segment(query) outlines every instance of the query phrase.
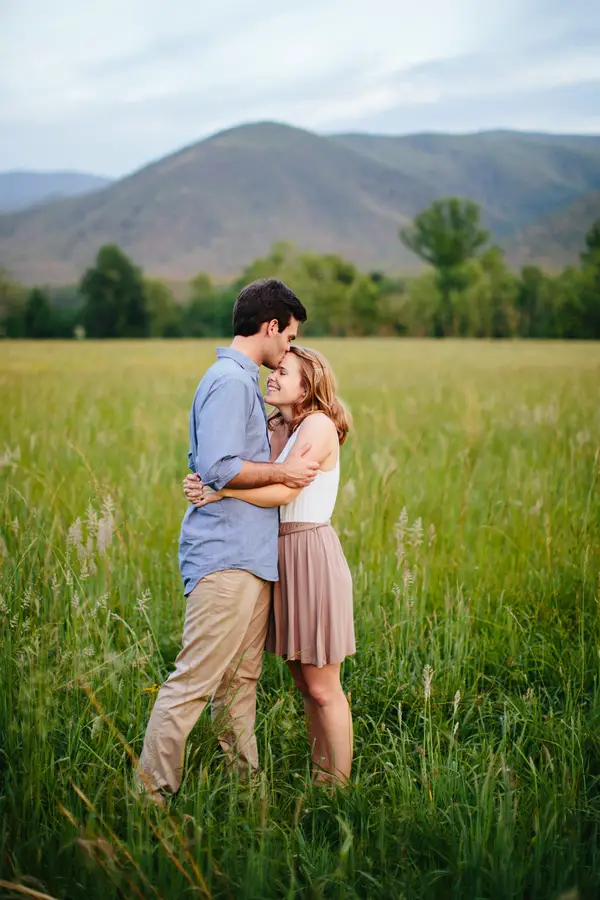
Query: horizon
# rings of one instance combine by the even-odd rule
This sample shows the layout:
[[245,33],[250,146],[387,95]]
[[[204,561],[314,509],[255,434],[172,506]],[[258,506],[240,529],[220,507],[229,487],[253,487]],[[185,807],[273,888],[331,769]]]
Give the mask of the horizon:
[[111,183],[117,182],[129,177],[158,162],[226,133],[251,127],[274,125],[311,134],[317,137],[325,138],[361,135],[394,139],[398,138],[427,137],[425,136],[467,138],[480,135],[503,134],[516,134],[526,136],[589,139],[600,138],[600,131],[579,133],[568,131],[535,130],[514,128],[493,127],[463,131],[447,131],[434,129],[393,133],[389,133],[365,130],[321,132],[299,126],[289,122],[273,120],[242,121],[235,125],[230,125],[166,152],[163,156],[150,159],[140,163],[133,169],[118,175],[111,176],[103,172],[91,171],[81,167],[67,168],[28,168],[16,167],[0,170],[0,176],[37,175],[84,175],[104,179]]

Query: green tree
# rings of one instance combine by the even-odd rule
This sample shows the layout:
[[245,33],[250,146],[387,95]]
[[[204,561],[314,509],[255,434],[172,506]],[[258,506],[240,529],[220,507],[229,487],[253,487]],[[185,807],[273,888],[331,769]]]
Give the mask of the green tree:
[[226,337],[232,334],[232,312],[237,292],[237,285],[225,289],[216,287],[209,276],[201,271],[190,281],[190,291],[183,317],[184,328],[185,334],[194,337]]
[[454,316],[452,306],[452,292],[464,290],[468,283],[465,266],[487,242],[489,235],[480,225],[480,207],[471,201],[454,198],[449,198],[436,201],[416,217],[411,226],[400,230],[400,239],[407,248],[436,269],[440,301],[435,320],[435,332],[439,337],[452,333]]
[[5,336],[11,338],[25,337],[25,312],[26,292],[22,285],[15,281],[7,270],[0,268],[0,336]]
[[566,339],[580,339],[584,337],[582,325],[583,315],[583,308],[582,297],[585,278],[583,270],[574,266],[568,266],[558,275],[552,279],[552,292],[556,313],[556,327],[553,336]]
[[234,285],[239,291],[244,285],[260,278],[275,277],[285,280],[284,273],[291,271],[295,266],[297,255],[292,243],[281,241],[273,244],[267,256],[258,258],[245,268],[240,278]]
[[180,305],[176,303],[172,292],[165,283],[157,279],[144,279],[144,292],[146,297],[149,319],[149,336],[154,337],[177,337],[182,335],[182,313]]
[[281,242],[273,245],[267,256],[256,260],[244,271],[242,281],[246,283],[257,278],[270,276],[280,278],[292,288],[300,298],[307,309],[308,321],[302,332],[308,335],[317,336],[329,334],[337,336],[377,334],[381,327],[381,315],[380,302],[382,292],[376,279],[359,271],[354,264],[335,254],[298,253],[291,244]]
[[377,333],[385,336],[404,335],[408,333],[410,327],[408,319],[409,307],[409,281],[403,277],[390,277],[378,271],[372,271],[368,276],[378,295],[377,299],[378,321]]
[[80,286],[77,284],[66,285],[46,288],[53,309],[61,309],[73,311],[81,310],[83,306],[83,298],[80,292]]
[[141,271],[131,261],[117,245],[106,245],[99,250],[95,265],[86,271],[81,282],[80,291],[84,299],[83,322],[88,336],[99,338],[144,337],[148,336],[150,323]]
[[294,256],[290,273],[281,273],[284,280],[288,280],[302,300],[307,310],[308,318],[305,333],[309,335],[325,335],[344,336],[355,331],[352,308],[356,282],[358,274],[354,266],[334,254],[322,255],[314,253],[304,253]]
[[29,293],[26,301],[24,314],[25,332],[25,336],[34,339],[41,339],[55,337],[55,332],[53,312],[48,294],[40,288],[37,287],[32,289]]
[[55,337],[62,338],[74,338],[76,327],[82,327],[83,309],[83,299],[78,285],[71,284],[47,289],[53,316],[53,326]]
[[581,255],[583,277],[581,287],[581,336],[587,339],[600,339],[600,220],[596,220],[591,227],[585,238],[585,249]]
[[435,325],[439,309],[440,299],[436,275],[432,270],[427,270],[418,276],[411,278],[408,283],[408,296],[402,312],[403,318],[406,325],[406,333],[411,336],[426,337],[434,336],[436,330]]
[[65,339],[71,339],[75,337],[76,328],[81,325],[81,310],[76,308],[64,308],[52,306],[53,329],[54,337]]
[[466,303],[463,312],[464,320],[462,326],[457,328],[459,334],[483,337],[504,338],[512,336],[516,332],[517,318],[516,305],[517,289],[517,279],[508,269],[505,263],[503,252],[498,247],[490,247],[477,259],[472,262],[469,271],[469,286],[464,295]]
[[585,248],[580,256],[583,267],[593,266],[600,267],[600,220],[596,220],[592,225],[585,237]]
[[518,282],[516,299],[517,321],[517,333],[522,337],[530,338],[543,336],[547,328],[548,309],[547,298],[547,280],[543,272],[536,266],[530,265],[522,268]]

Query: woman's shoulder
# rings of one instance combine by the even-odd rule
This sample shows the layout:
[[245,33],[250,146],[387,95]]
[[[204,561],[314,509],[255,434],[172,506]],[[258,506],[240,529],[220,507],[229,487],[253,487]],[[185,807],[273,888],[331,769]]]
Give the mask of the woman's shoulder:
[[321,411],[315,411],[307,415],[300,424],[297,431],[303,435],[314,434],[335,436],[337,441],[337,430],[334,422],[327,414]]

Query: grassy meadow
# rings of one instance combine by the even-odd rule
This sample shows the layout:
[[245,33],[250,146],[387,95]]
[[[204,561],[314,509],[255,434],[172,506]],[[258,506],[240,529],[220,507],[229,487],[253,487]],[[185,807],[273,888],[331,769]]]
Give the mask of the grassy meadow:
[[343,669],[355,721],[356,758],[351,787],[332,796],[308,783],[308,748],[298,699],[280,662],[267,657],[259,692],[258,733],[263,769],[256,781],[244,786],[227,773],[208,717],[204,714],[189,741],[185,782],[166,815],[143,801],[131,789],[132,758],[139,753],[156,688],[169,672],[180,645],[184,604],[177,564],[177,540],[185,505],[180,484],[186,472],[188,412],[195,385],[213,357],[213,342],[2,343],[0,353],[0,896],[71,898],[373,898],[592,898],[600,896],[600,344],[338,340],[314,342],[330,358],[356,426],[343,452],[342,486],[335,521],[354,576],[358,653]]

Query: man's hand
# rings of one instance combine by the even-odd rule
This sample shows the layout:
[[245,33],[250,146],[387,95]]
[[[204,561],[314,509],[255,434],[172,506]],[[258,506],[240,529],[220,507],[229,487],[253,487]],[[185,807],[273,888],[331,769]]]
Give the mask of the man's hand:
[[214,491],[213,489],[203,484],[198,474],[192,473],[184,478],[183,487],[184,493],[189,502],[199,509],[202,508],[210,503],[217,502],[223,499],[222,493]]
[[200,504],[204,499],[204,486],[198,474],[192,473],[187,475],[183,482],[183,489],[185,496],[189,503],[196,505]]
[[315,479],[320,467],[318,462],[307,460],[306,457],[311,448],[311,444],[305,444],[301,449],[299,454],[292,455],[286,459],[284,463],[278,465],[278,469],[280,469],[278,480],[288,487],[296,489],[306,487]]

